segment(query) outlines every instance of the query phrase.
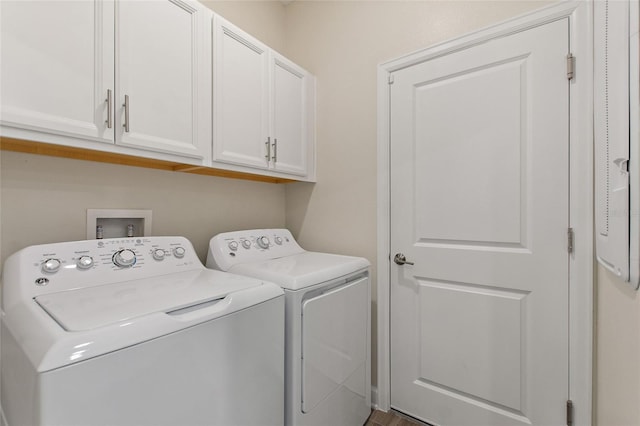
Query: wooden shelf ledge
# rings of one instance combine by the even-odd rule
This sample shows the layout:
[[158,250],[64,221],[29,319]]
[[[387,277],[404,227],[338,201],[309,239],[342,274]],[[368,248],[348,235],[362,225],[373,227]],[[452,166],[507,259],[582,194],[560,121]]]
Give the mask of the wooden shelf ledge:
[[234,171],[215,168],[140,157],[81,148],[30,141],[4,137],[0,137],[0,150],[49,156],[130,166],[157,169],[168,171],[246,180],[271,183],[282,183],[295,182],[295,180]]

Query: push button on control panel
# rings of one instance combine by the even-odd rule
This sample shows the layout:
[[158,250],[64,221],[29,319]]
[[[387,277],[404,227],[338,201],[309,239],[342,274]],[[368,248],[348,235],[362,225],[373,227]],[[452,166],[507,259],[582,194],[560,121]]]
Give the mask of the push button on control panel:
[[91,268],[94,264],[94,260],[91,256],[83,255],[76,261],[77,268],[84,270]]
[[136,262],[136,255],[132,250],[128,249],[123,249],[116,252],[112,257],[113,263],[117,266],[125,268],[125,267],[129,267],[133,266]]
[[186,251],[183,247],[179,246],[173,249],[173,255],[177,258],[183,258],[185,255]]
[[48,278],[40,277],[35,280],[35,284],[39,286],[45,286],[49,284],[49,280]]
[[61,263],[59,259],[51,258],[47,259],[43,263],[41,268],[44,273],[54,273],[58,271],[60,269]]
[[166,254],[164,250],[162,249],[154,249],[152,252],[152,256],[155,260],[160,261],[162,261],[165,257]]
[[268,249],[269,247],[269,242],[270,244],[268,237],[265,236],[261,236],[256,240],[259,247],[263,249]]

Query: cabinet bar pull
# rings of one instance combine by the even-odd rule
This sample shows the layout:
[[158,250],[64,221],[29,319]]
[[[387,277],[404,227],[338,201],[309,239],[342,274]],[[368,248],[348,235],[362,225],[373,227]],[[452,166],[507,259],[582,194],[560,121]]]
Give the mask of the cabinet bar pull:
[[270,160],[270,156],[271,156],[270,152],[271,146],[270,141],[270,137],[268,137],[266,143],[265,141],[266,149],[266,153],[265,158],[267,161],[268,163]]
[[274,138],[274,143],[272,144],[273,154],[272,159],[274,163],[277,161],[277,138]]
[[107,121],[106,119],[107,128],[111,129],[113,125],[113,120],[112,99],[112,90],[108,88],[107,93],[107,98],[105,101],[107,104]]
[[124,112],[125,118],[123,126],[125,130],[125,132],[129,132],[130,131],[129,112],[129,96],[125,94],[123,108],[124,106]]

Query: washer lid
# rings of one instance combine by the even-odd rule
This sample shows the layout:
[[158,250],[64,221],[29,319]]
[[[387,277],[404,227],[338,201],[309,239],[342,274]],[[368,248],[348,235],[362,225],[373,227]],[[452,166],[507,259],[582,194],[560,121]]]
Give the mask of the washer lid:
[[261,282],[211,270],[196,270],[186,272],[174,273],[146,279],[142,279],[41,295],[35,298],[36,302],[67,331],[86,331],[157,312],[170,312],[222,298],[234,292],[261,285]]
[[328,281],[369,267],[370,263],[364,258],[314,252],[304,252],[302,253],[264,261],[233,265],[228,272],[262,279],[275,283],[286,289],[297,290]]

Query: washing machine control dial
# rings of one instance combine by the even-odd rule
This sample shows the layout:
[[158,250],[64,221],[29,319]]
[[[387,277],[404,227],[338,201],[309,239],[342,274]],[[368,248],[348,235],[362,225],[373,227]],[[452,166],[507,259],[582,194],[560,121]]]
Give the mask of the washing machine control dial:
[[251,247],[251,242],[252,241],[244,239],[246,240],[242,240],[242,246],[246,249],[250,249]]
[[44,273],[54,273],[58,271],[60,269],[61,263],[59,259],[51,258],[45,260],[42,264],[41,268]]
[[280,236],[276,236],[274,239],[275,243],[278,245],[282,245],[283,240],[282,239]]
[[233,251],[237,251],[238,247],[238,243],[236,241],[232,241],[228,243],[228,245],[229,249]]
[[177,258],[182,258],[184,257],[186,252],[184,248],[180,246],[173,248],[173,255]]
[[164,250],[157,248],[159,249],[154,249],[152,252],[152,256],[155,260],[160,261],[162,261],[165,257],[166,254]]
[[94,265],[94,261],[92,257],[87,255],[83,255],[78,258],[76,264],[77,268],[80,269],[84,270],[89,269]]
[[260,248],[264,249],[268,249],[269,247],[269,241],[268,237],[264,236],[261,236],[257,238],[257,243]]
[[116,266],[124,268],[133,266],[136,262],[136,257],[135,252],[129,249],[123,249],[118,251],[113,255],[112,260]]

